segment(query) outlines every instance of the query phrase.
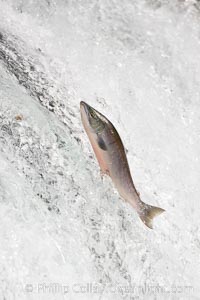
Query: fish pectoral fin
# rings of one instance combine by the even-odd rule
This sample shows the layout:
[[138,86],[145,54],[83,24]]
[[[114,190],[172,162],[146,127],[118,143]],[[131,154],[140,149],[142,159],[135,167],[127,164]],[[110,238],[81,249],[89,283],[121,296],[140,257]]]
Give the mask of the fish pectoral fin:
[[102,150],[107,151],[107,148],[105,143],[102,137],[98,136],[97,138],[97,142],[99,146]]
[[143,204],[139,212],[138,211],[141,220],[142,220],[145,225],[151,229],[153,229],[153,221],[154,217],[158,216],[159,215],[165,211],[164,209],[157,207],[153,206],[143,203]]
[[100,173],[100,174],[102,178],[106,175],[110,176],[110,173],[108,169],[102,170],[101,168]]

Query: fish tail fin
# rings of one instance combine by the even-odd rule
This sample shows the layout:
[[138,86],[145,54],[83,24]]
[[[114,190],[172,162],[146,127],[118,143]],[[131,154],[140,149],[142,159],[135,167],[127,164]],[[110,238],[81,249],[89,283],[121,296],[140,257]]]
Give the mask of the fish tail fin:
[[139,212],[138,211],[141,220],[142,220],[145,225],[151,229],[153,229],[153,221],[154,217],[158,216],[159,215],[165,211],[164,209],[157,207],[153,206],[143,203],[143,204]]

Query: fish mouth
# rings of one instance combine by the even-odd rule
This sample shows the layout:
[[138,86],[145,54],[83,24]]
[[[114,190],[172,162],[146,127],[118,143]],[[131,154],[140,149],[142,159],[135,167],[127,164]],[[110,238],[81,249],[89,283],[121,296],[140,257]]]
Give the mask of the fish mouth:
[[86,110],[84,111],[88,110],[88,106],[89,106],[86,102],[82,101],[80,103],[80,108]]
[[93,108],[85,102],[83,101],[80,102],[80,109],[82,114],[84,112],[86,115],[88,119],[89,119],[91,115],[90,112],[92,109],[93,111]]
[[85,102],[81,100],[80,105],[81,118],[84,126],[89,127],[91,131],[97,134],[99,134],[104,130],[106,121],[105,117],[102,115],[92,107]]

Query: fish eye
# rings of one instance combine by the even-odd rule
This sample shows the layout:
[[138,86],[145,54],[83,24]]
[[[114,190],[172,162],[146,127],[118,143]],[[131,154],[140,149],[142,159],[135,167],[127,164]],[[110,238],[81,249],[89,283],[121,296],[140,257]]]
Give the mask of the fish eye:
[[90,114],[92,118],[97,119],[97,117],[96,113],[92,110],[90,110]]

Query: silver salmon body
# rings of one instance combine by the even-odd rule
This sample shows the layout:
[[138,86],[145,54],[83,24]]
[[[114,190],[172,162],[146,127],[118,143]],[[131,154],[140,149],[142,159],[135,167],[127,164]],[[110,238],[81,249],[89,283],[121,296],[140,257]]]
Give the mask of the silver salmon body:
[[113,125],[106,117],[86,103],[81,101],[80,105],[81,117],[84,128],[88,136],[100,166],[101,173],[106,174],[110,176],[116,188],[123,199],[130,203],[130,204],[137,212],[139,216],[146,226],[152,229],[153,227],[153,223],[152,221],[154,217],[162,213],[164,209],[146,204],[140,200],[140,196],[135,187],[132,179],[124,147],[120,137],[118,133]]

